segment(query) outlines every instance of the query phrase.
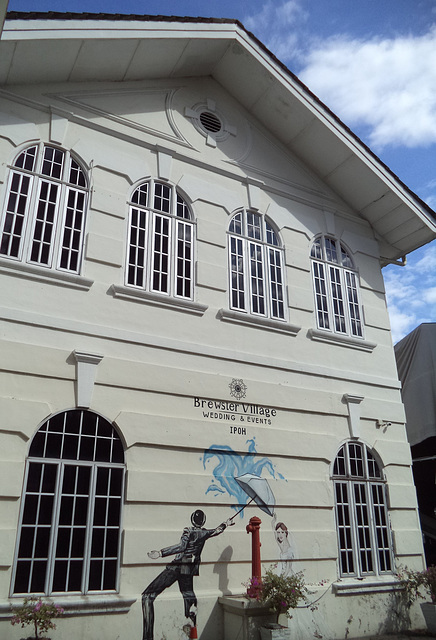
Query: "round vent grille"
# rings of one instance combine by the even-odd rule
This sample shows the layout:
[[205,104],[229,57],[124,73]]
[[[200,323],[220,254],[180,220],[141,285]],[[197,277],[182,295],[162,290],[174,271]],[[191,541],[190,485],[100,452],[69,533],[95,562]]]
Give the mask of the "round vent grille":
[[202,127],[207,131],[212,133],[216,133],[220,132],[222,128],[222,124],[220,120],[216,115],[212,113],[207,111],[201,112],[199,117]]

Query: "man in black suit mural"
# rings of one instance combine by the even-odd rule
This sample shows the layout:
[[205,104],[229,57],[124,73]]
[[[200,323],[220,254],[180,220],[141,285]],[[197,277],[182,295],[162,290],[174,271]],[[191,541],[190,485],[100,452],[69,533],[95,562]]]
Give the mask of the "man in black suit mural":
[[202,510],[196,510],[191,516],[192,527],[186,527],[183,531],[181,538],[178,544],[158,550],[149,551],[148,556],[153,559],[175,555],[174,559],[148,586],[142,594],[143,622],[144,620],[143,640],[154,640],[154,601],[159,594],[178,581],[179,589],[184,599],[185,617],[189,619],[194,627],[196,626],[196,614],[197,600],[193,588],[193,577],[199,574],[199,568],[201,560],[201,554],[206,540],[221,534],[227,527],[234,524],[231,517],[214,529],[203,529],[207,517]]

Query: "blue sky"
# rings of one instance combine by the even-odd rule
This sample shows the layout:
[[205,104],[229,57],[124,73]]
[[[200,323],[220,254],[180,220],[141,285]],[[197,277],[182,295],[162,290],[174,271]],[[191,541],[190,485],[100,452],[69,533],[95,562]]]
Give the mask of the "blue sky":
[[[436,2],[432,0],[202,0],[116,0],[9,0],[9,10],[24,11],[61,11],[154,14],[234,18],[239,20],[283,62],[379,156],[403,182],[432,207],[436,209]],[[436,240],[421,249],[409,254],[406,267],[390,266],[383,270],[385,281],[394,343],[423,322],[436,322]]]

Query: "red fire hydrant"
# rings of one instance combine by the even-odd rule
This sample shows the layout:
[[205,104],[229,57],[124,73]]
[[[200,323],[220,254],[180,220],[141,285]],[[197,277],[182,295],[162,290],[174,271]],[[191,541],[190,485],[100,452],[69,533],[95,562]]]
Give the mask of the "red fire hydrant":
[[252,534],[252,578],[256,577],[256,578],[260,579],[261,575],[260,546],[261,548],[260,537],[260,528],[261,520],[257,516],[253,516],[246,527],[246,532]]

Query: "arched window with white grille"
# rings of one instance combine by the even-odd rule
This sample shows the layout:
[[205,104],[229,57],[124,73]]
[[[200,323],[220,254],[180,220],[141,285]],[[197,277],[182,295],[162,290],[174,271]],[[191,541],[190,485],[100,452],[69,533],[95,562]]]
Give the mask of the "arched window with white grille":
[[176,188],[166,183],[150,180],[138,186],[133,192],[130,203],[128,242],[125,281],[125,285],[148,291],[185,299],[193,299],[194,224],[191,210],[188,204]]
[[0,257],[56,270],[78,274],[81,266],[88,193],[88,179],[85,171],[76,159],[68,151],[52,146],[40,143],[29,147],[20,153],[10,169],[0,235]]
[[104,591],[117,592],[121,538],[121,516],[123,499],[125,466],[123,445],[114,427],[106,420],[92,411],[74,409],[53,415],[39,428],[31,443],[26,466],[11,590],[12,594],[50,594],[72,592],[85,594]]
[[362,577],[392,573],[393,562],[391,533],[389,523],[386,490],[386,484],[383,473],[375,456],[365,444],[355,441],[349,441],[342,446],[334,462],[332,475],[334,484],[336,521],[339,551],[339,569],[341,577]]
[[363,326],[359,292],[358,275],[349,251],[344,245],[333,237],[325,236],[319,236],[312,244],[311,253],[312,271],[315,300],[317,323],[318,328],[334,333],[363,338]]
[[270,221],[259,213],[244,209],[236,213],[232,218],[229,226],[228,239],[230,305],[231,309],[269,318],[281,320],[286,320],[283,248],[278,233]]

